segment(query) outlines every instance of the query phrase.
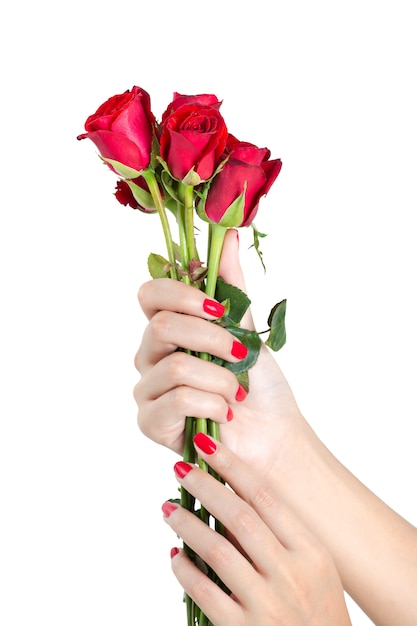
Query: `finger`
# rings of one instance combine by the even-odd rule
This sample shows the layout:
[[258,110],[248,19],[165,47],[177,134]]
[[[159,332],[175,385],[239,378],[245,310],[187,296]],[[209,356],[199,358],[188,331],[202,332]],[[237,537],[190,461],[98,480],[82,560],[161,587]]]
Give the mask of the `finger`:
[[188,558],[183,550],[175,549],[171,551],[171,559],[172,569],[179,582],[185,591],[200,608],[213,624],[217,626],[228,626],[242,623],[242,608],[214,582],[212,581]]
[[[253,508],[261,519],[285,548],[290,548],[301,544],[309,536],[309,532],[295,513],[282,502],[267,481],[221,443],[206,435],[200,433],[195,436],[194,441],[198,454],[229,484],[235,493]],[[242,546],[255,562],[264,561],[264,556],[260,541],[251,546],[250,534],[246,537],[246,542]],[[199,493],[196,497],[203,497],[204,504],[212,513],[215,517],[221,513],[221,506],[213,502],[206,503],[204,494]],[[240,542],[245,539],[244,531],[237,537]],[[270,560],[266,561],[276,569],[276,562]],[[233,527],[228,526],[233,534],[236,534]],[[239,529],[239,519],[236,525]],[[187,475],[186,480],[190,480]]]
[[[186,490],[199,500],[204,507],[230,531],[245,553],[254,564],[259,574],[270,574],[276,570],[277,564],[283,559],[285,550],[277,538],[253,508],[239,496],[208,473],[185,462],[177,462],[174,467],[177,478]],[[245,601],[240,589],[233,589],[239,599]],[[227,558],[224,558],[224,564],[226,568]],[[221,572],[216,569],[221,578]],[[203,558],[200,547],[199,552]]]
[[192,415],[196,418],[211,419],[215,416],[215,421],[221,424],[229,422],[233,419],[233,411],[228,405],[222,396],[212,393],[207,393],[182,385],[153,400],[138,403],[138,424],[140,429],[147,437],[180,453],[183,449],[184,435],[184,423],[187,415]]
[[[226,538],[206,524],[193,513],[171,503],[166,503],[163,507],[164,519],[179,537],[215,571],[221,580],[234,595],[239,600],[246,597],[248,588],[253,589],[258,583],[259,575],[249,562]],[[193,472],[204,474],[206,478],[211,478],[207,473],[195,468]],[[229,491],[221,484],[216,479],[212,478],[212,482],[216,483],[225,491]]]
[[203,291],[180,281],[166,278],[154,279],[143,284],[140,288],[138,294],[138,299],[141,307],[148,319],[151,319],[157,312],[162,310],[173,311],[180,313],[184,313],[211,320],[219,318],[224,312],[224,307],[214,299],[207,297]]
[[[219,274],[224,281],[237,287],[246,294],[247,292],[243,271],[240,264],[239,253],[239,239],[238,230],[234,229],[229,229],[226,234],[224,241],[219,268]],[[241,326],[250,329],[254,329],[254,323],[250,311],[248,310],[241,321]]]
[[142,375],[160,360],[179,348],[195,352],[205,352],[231,362],[237,362],[247,356],[247,348],[223,327],[200,318],[164,310],[157,313],[152,317],[143,334],[141,345],[135,357],[135,366]]
[[220,396],[224,399],[224,403],[232,403],[243,399],[244,393],[235,375],[229,370],[209,361],[204,360],[181,351],[176,351],[156,363],[154,367],[144,374],[134,390],[134,396],[138,405],[146,401],[156,399],[179,386],[184,386]]

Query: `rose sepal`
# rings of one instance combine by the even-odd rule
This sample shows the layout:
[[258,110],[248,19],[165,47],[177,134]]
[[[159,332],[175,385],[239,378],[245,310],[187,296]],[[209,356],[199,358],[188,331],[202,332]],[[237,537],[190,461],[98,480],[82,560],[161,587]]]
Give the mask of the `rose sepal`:
[[194,166],[193,166],[181,181],[183,185],[187,186],[196,187],[202,182],[200,177],[197,172],[195,172]]
[[138,177],[142,174],[143,170],[139,171],[127,166],[120,162],[115,160],[104,157],[99,155],[102,161],[111,166],[118,175],[125,179],[133,179]]
[[[245,183],[244,191],[231,203],[223,214],[220,220],[215,222],[226,228],[241,226],[244,220],[245,199],[246,187]],[[206,214],[204,209],[205,207],[205,198],[203,201],[198,203],[196,210],[200,218],[205,221],[210,223],[214,223]]]
[[169,171],[164,166],[161,160],[162,170],[159,175],[160,181],[162,186],[164,190],[170,197],[173,200],[177,203],[183,204],[183,198],[180,197],[178,186],[178,182],[173,179]]

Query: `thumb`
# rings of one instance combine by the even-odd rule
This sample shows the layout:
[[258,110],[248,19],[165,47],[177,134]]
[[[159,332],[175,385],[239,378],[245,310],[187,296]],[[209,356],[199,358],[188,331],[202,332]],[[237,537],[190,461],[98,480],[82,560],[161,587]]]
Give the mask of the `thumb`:
[[[225,282],[237,287],[247,295],[247,292],[244,277],[239,258],[239,237],[237,229],[230,228],[226,233],[223,245],[219,269],[219,275]],[[248,309],[241,322],[241,326],[247,328],[254,329],[254,325],[252,317]]]

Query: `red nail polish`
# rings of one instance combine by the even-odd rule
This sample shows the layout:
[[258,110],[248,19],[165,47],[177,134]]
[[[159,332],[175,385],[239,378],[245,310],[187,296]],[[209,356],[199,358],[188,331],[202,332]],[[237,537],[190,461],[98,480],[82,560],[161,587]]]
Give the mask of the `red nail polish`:
[[241,402],[244,401],[247,396],[247,393],[244,387],[240,384],[239,385],[235,398],[237,402]]
[[222,304],[210,299],[205,299],[203,302],[203,308],[205,312],[218,318],[219,318],[223,315],[225,311],[225,307]]
[[183,461],[180,461],[174,464],[174,471],[177,475],[180,478],[184,478],[193,468],[193,466]]
[[162,511],[164,515],[164,516],[168,518],[175,509],[176,511],[177,506],[174,504],[168,501],[162,505]]
[[232,420],[233,418],[233,413],[231,408],[229,406],[227,414],[227,420],[228,422]]
[[171,559],[175,557],[179,552],[179,548],[175,547],[173,547],[170,552]]
[[239,359],[243,359],[247,356],[248,352],[248,348],[243,344],[239,342],[235,341],[233,341],[231,353],[232,355],[233,356]]
[[216,451],[217,447],[213,440],[203,433],[199,432],[194,436],[193,440],[195,444],[200,450],[209,455],[213,454]]

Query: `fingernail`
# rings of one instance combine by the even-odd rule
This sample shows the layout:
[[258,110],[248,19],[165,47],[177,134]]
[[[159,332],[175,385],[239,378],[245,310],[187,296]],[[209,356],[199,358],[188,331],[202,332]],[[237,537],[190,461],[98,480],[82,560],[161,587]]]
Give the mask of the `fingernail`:
[[231,353],[232,355],[233,356],[239,359],[243,359],[247,356],[248,352],[248,348],[243,344],[239,342],[235,341],[233,341]]
[[179,548],[175,547],[173,547],[170,552],[170,555],[171,559],[175,557],[179,552]]
[[162,511],[165,517],[168,518],[175,509],[176,511],[177,506],[171,502],[167,501],[162,506]]
[[183,461],[180,461],[175,463],[174,467],[174,471],[177,475],[180,478],[184,478],[193,468],[193,466],[188,463]]
[[220,303],[216,301],[209,299],[205,299],[203,302],[203,308],[205,312],[218,318],[222,317],[225,311],[225,306]]
[[194,443],[200,450],[209,455],[213,454],[217,449],[215,442],[202,432],[200,432],[195,435],[193,439]]
[[233,418],[233,413],[231,408],[229,406],[227,414],[227,420],[228,422],[232,420]]
[[247,392],[244,387],[240,384],[239,385],[237,392],[235,396],[235,400],[238,402],[240,402],[244,401],[247,396]]

